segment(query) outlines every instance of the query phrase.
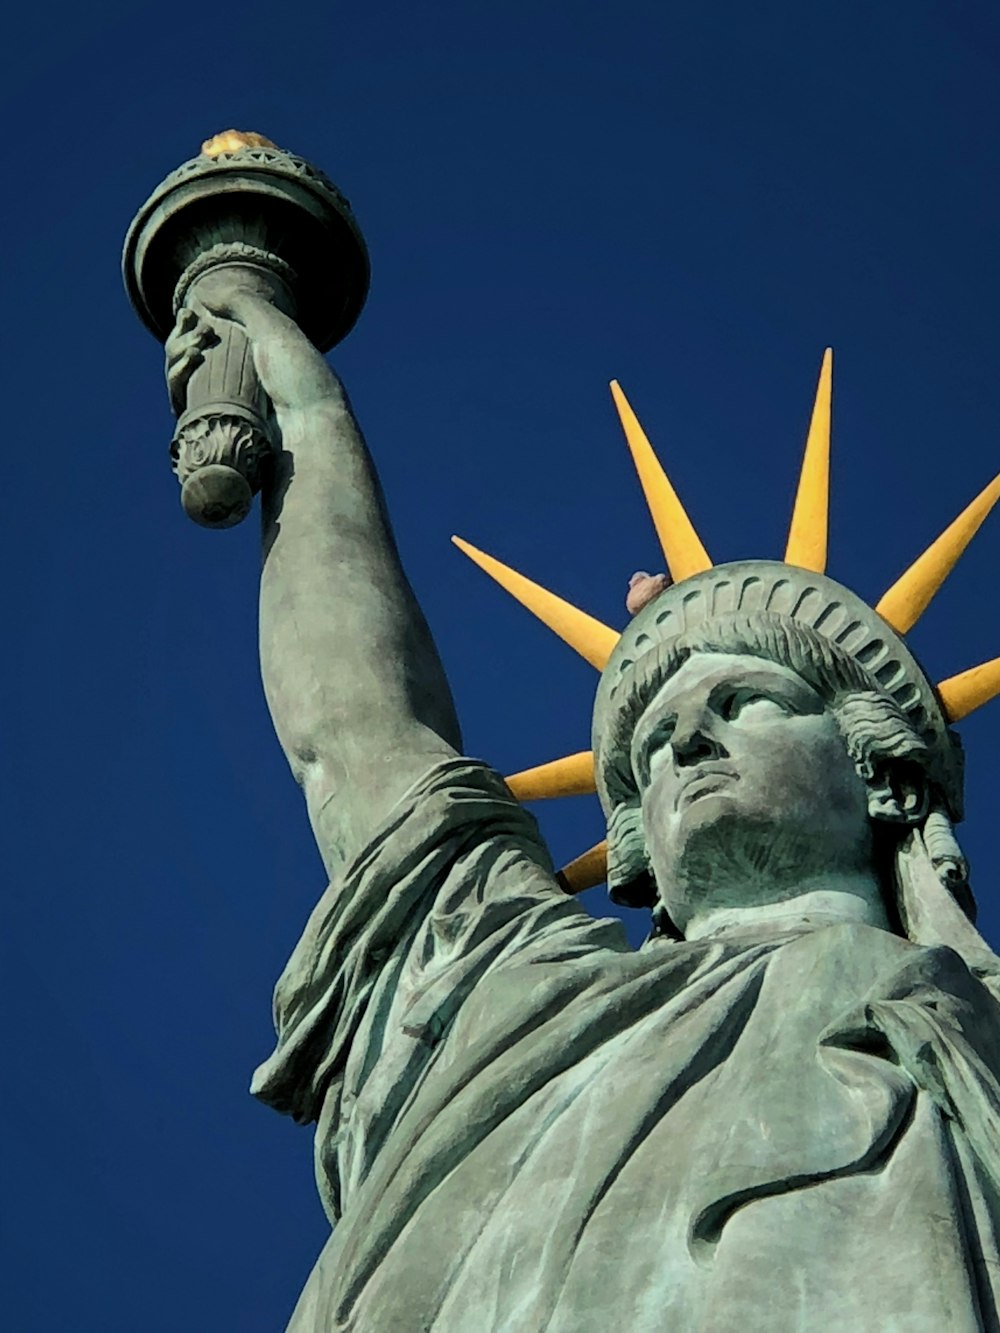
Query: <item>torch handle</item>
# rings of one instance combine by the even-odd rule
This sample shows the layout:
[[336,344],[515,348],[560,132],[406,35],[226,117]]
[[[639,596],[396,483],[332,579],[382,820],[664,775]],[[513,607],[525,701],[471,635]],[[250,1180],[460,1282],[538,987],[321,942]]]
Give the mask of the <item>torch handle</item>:
[[202,363],[192,372],[186,386],[184,407],[179,416],[170,449],[174,470],[182,486],[182,505],[190,517],[203,526],[218,528],[233,526],[247,515],[274,447],[269,428],[269,404],[254,367],[251,345],[242,327],[230,321],[219,321],[219,343],[204,350]]
[[203,363],[193,371],[188,382],[185,416],[208,409],[217,404],[225,404],[265,420],[269,405],[254,368],[251,346],[243,327],[229,320],[218,320],[220,340],[215,346],[205,349]]

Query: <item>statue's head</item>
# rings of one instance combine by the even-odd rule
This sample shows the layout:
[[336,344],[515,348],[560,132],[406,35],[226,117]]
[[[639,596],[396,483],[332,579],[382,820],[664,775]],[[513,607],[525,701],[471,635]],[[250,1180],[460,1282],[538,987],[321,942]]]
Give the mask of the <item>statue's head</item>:
[[507,780],[515,795],[528,801],[597,790],[607,819],[607,839],[565,866],[559,880],[572,893],[606,880],[616,902],[653,908],[660,934],[682,933],[694,907],[771,903],[804,891],[803,884],[867,879],[866,896],[882,887],[886,916],[909,932],[928,899],[954,914],[949,892],[970,917],[974,909],[953,827],[962,817],[962,750],[951,726],[1000,693],[1000,657],[932,684],[904,642],[991,508],[1000,500],[998,475],[872,606],[826,576],[832,371],[829,349],[824,357],[783,561],[752,560],[714,566],[619,385],[612,383],[613,396],[671,576],[634,576],[626,606],[635,616],[621,634],[468,543],[454,539],[473,560],[601,672],[593,720],[593,748],[519,772]]
[[780,901],[797,893],[803,883],[842,881],[872,871],[891,884],[892,850],[908,827],[925,829],[943,878],[966,900],[964,864],[950,828],[960,814],[961,756],[930,685],[901,640],[860,599],[823,576],[768,561],[715,568],[659,595],[626,629],[603,675],[595,715],[594,740],[598,785],[609,824],[609,887],[618,901],[654,907],[661,929],[682,934],[696,910]]

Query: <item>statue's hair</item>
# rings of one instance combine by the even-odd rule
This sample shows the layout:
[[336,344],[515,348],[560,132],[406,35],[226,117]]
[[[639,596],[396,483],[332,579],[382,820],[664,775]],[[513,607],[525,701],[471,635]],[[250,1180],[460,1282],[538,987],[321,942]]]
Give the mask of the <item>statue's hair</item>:
[[923,822],[929,849],[939,874],[968,912],[972,902],[966,883],[967,868],[952,831],[952,823],[943,798],[931,781],[931,756],[925,738],[866,668],[824,635],[787,617],[764,612],[721,617],[651,649],[623,676],[615,692],[617,704],[600,737],[595,737],[599,788],[608,823],[609,887],[615,900],[635,906],[654,905],[657,899],[642,822],[639,779],[631,763],[631,742],[638,721],[661,688],[689,658],[697,654],[721,653],[755,657],[790,667],[825,700],[834,715],[854,766],[877,800],[882,795],[887,812],[892,805],[893,777],[909,769],[909,806],[893,817],[908,825]]
[[787,617],[769,612],[718,617],[679,637],[657,645],[644,654],[616,686],[616,706],[602,736],[596,739],[606,809],[635,795],[638,789],[630,760],[631,741],[638,721],[661,688],[693,654],[720,653],[755,657],[790,667],[831,706],[853,695],[867,695],[888,705],[883,727],[889,727],[891,717],[910,743],[927,751],[910,722],[873,677],[858,661],[817,631]]

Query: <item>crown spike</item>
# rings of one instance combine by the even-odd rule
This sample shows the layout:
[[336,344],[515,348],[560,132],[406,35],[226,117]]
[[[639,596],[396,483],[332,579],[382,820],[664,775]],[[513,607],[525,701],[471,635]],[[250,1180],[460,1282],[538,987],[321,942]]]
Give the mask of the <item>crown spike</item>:
[[908,632],[918,620],[962,555],[971,540],[1000,497],[1000,475],[998,475],[908,569],[884,595],[876,606],[878,613],[900,634]]
[[619,637],[619,633],[458,537],[453,535],[452,542],[474,562],[557,635],[599,671],[603,670]]
[[506,779],[508,787],[520,801],[540,800],[578,795],[593,794],[596,790],[593,751],[582,751],[520,772]]
[[577,857],[559,871],[556,877],[558,882],[567,894],[574,895],[603,883],[607,877],[607,866],[608,846],[607,841],[602,841]]
[[683,579],[712,568],[712,562],[670,482],[657,459],[646,436],[618,382],[612,380],[610,388],[645,497],[672,579],[676,583]]
[[947,718],[950,723],[957,723],[1000,694],[1000,658],[996,658],[969,669],[938,684],[937,689]]
[[829,513],[829,481],[832,393],[832,349],[828,348],[824,352],[785,553],[785,562],[818,573],[825,573],[827,558]]

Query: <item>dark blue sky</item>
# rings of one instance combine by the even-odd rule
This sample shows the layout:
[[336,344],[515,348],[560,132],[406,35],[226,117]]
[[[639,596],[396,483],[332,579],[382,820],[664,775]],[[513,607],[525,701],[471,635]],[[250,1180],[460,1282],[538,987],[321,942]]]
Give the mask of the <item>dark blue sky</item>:
[[[5,759],[3,1206],[6,1326],[21,1333],[281,1329],[327,1229],[311,1180],[311,1136],[248,1098],[248,1075],[270,1048],[269,991],[323,881],[299,796],[272,735],[259,684],[255,639],[256,522],[224,535],[199,531],[183,517],[165,453],[171,430],[158,348],[127,307],[117,270],[122,233],[149,190],[215,130],[257,129],[323,166],[349,194],[372,249],[373,293],[358,328],[335,354],[381,469],[405,558],[450,670],[469,749],[509,771],[586,745],[595,675],[471,567],[447,543],[454,530],[615,624],[629,573],[659,560],[606,387],[618,376],[716,559],[781,553],[822,346],[837,348],[830,573],[873,600],[997,470],[997,119],[1000,16],[987,0],[710,4],[507,0],[502,4],[260,4],[188,11],[112,0],[63,15],[25,6],[8,19],[1,85],[6,118],[4,632]],[[1000,653],[1000,514],[988,524],[911,639],[936,679]],[[969,814],[963,833],[988,938],[1000,942],[995,764],[1000,753],[1000,701],[967,723]],[[542,812],[556,857],[564,860],[602,835],[596,803],[583,800]]]

